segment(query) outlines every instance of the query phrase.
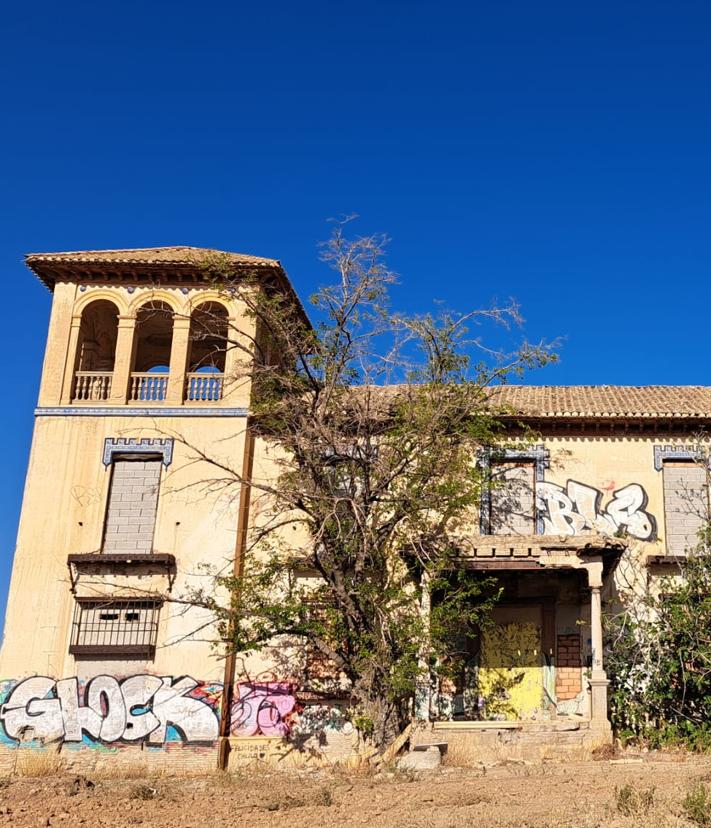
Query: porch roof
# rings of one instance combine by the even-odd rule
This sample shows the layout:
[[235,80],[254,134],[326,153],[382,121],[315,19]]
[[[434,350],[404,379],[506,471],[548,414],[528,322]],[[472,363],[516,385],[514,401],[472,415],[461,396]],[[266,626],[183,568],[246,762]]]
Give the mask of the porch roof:
[[578,568],[589,557],[602,558],[604,575],[613,569],[626,547],[624,540],[600,535],[574,536],[546,535],[481,535],[460,539],[458,561],[467,568],[486,570],[533,570]]

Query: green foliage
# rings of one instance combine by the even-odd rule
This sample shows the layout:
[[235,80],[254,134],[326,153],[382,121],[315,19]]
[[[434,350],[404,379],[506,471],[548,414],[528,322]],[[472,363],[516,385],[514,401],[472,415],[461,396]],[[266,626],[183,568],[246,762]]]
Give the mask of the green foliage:
[[662,579],[658,589],[631,603],[627,610],[607,621],[607,668],[611,683],[611,714],[613,725],[626,741],[642,740],[652,747],[683,745],[692,750],[705,751],[711,747],[711,593],[711,551],[707,545],[708,532],[705,528],[700,534],[700,542],[696,550],[691,551],[676,576]]
[[682,803],[683,810],[690,821],[700,826],[711,826],[711,793],[706,785],[702,782],[699,782],[687,792]]
[[622,814],[626,816],[635,816],[646,815],[652,807],[654,803],[654,798],[655,788],[653,787],[646,789],[638,789],[633,785],[629,783],[619,788],[615,788],[615,798],[617,810]]

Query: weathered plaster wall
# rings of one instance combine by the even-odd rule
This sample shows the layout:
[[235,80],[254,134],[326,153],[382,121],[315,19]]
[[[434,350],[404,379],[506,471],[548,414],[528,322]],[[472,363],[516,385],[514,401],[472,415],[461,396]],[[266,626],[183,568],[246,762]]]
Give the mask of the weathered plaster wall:
[[550,454],[550,467],[545,470],[543,484],[538,484],[539,505],[543,508],[546,534],[579,535],[588,533],[596,528],[613,535],[617,529],[625,531],[651,554],[663,554],[665,537],[663,475],[654,466],[654,447],[661,445],[683,445],[689,443],[689,437],[661,434],[638,436],[631,434],[597,436],[589,435],[571,437],[543,435],[542,441]]
[[[27,477],[0,662],[0,745],[46,744],[96,752],[137,751],[170,753],[185,748],[214,758],[224,663],[210,647],[211,627],[192,634],[209,620],[205,614],[169,603],[162,607],[155,659],[86,660],[68,654],[73,606],[67,555],[100,551],[110,475],[102,460],[105,439],[173,439],[173,461],[162,470],[152,551],[176,555],[177,569],[173,585],[159,566],[124,575],[103,567],[84,568],[74,587],[79,596],[165,592],[177,597],[206,582],[198,567],[204,563],[231,568],[236,540],[238,486],[205,486],[224,474],[197,457],[203,451],[239,474],[242,467],[249,382],[230,383],[222,400],[208,403],[215,416],[185,416],[191,405],[157,404],[150,416],[131,414],[131,406],[116,400],[99,405],[68,406],[74,356],[72,346],[82,308],[95,297],[117,303],[121,323],[127,330],[141,304],[152,299],[169,303],[177,317],[187,317],[195,302],[220,298],[202,289],[109,286],[84,288],[67,282],[56,284],[39,401],[44,412],[37,418]],[[690,440],[668,435],[625,435],[541,436],[550,462],[534,485],[544,531],[549,534],[626,533],[636,554],[623,577],[646,581],[642,556],[665,552],[663,475],[654,468],[654,446],[687,444]],[[237,693],[237,720],[257,722],[256,732],[234,732],[234,739],[282,739],[284,724],[300,746],[350,750],[353,736],[338,704],[301,706],[292,684],[295,652],[287,642],[276,642],[273,648],[238,661],[238,680],[250,677],[253,685],[290,686],[289,693],[262,693],[259,702]],[[590,656],[590,607],[575,596],[558,596],[555,636],[580,635],[582,666]],[[501,641],[488,642],[515,663],[520,650],[537,650],[533,622],[511,618]],[[263,440],[256,440],[254,481],[272,481],[278,470],[279,452]],[[567,683],[558,705],[559,713],[586,714],[585,667],[580,666],[580,693],[574,680]],[[294,524],[282,528],[283,548],[291,552],[309,547],[304,527]],[[273,518],[269,499],[254,488],[250,521],[261,526]],[[534,710],[545,707],[540,685],[522,681],[522,703]],[[234,750],[245,755],[278,749],[255,744]],[[245,320],[242,306],[233,302],[228,309],[231,321]],[[117,369],[128,371],[131,350],[124,348]],[[521,668],[541,674],[541,664],[523,664]],[[225,371],[234,369],[235,351]],[[478,516],[472,521],[472,536],[478,527]]]
[[[206,462],[196,462],[192,444],[205,449],[230,466],[240,469],[244,440],[244,418],[40,417],[36,421],[14,564],[0,664],[1,676],[17,678],[36,672],[54,676],[88,674],[67,652],[73,606],[67,555],[100,551],[110,473],[102,462],[104,439],[125,436],[148,438],[178,434],[187,444],[175,439],[173,463],[163,469],[153,545],[154,552],[175,554],[178,569],[170,595],[178,597],[191,587],[206,584],[198,566],[205,562],[221,566],[234,559],[238,487],[228,486],[206,495],[204,483],[219,475]],[[205,642],[181,639],[206,621],[204,613],[167,602],[161,610],[158,646],[152,668],[159,675],[194,674],[205,680],[222,679],[222,666]],[[79,579],[76,594],[89,596],[122,590],[128,594],[169,590],[166,571],[156,570],[150,575],[93,574]],[[118,665],[120,673],[138,666],[129,663]],[[200,637],[209,639],[209,629]],[[180,639],[180,646],[169,646]]]

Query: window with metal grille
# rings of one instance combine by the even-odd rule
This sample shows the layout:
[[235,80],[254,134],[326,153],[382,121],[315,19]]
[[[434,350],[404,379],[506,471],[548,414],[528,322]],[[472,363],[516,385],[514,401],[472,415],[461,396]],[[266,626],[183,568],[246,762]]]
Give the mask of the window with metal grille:
[[77,599],[74,612],[71,641],[69,652],[74,655],[95,656],[128,656],[154,658],[156,644],[160,606],[160,601],[112,598],[108,599]]

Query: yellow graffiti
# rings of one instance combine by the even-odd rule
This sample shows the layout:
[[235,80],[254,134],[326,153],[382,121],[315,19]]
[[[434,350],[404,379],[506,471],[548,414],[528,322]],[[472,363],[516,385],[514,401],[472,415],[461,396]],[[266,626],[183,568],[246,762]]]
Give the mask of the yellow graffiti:
[[494,626],[483,632],[479,679],[479,692],[485,703],[485,718],[516,720],[534,718],[542,706],[542,681],[541,634],[540,627],[533,623],[508,623]]

